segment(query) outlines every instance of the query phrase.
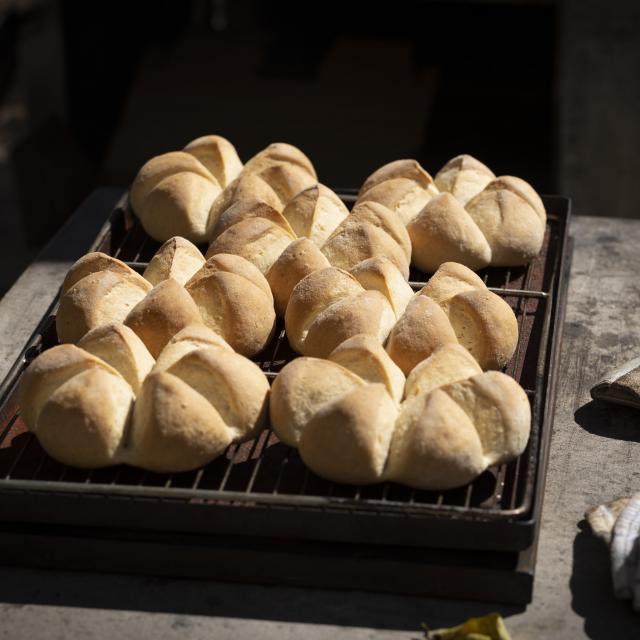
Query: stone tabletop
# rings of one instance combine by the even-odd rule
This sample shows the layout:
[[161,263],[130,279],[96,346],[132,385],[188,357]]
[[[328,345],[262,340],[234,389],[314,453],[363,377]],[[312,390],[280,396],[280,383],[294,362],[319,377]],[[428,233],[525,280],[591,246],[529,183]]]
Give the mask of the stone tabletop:
[[[83,637],[99,639],[152,637],[201,639],[275,638],[388,638],[419,639],[422,621],[433,627],[456,624],[471,616],[496,611],[502,612],[514,640],[593,638],[597,640],[640,637],[640,617],[631,613],[630,604],[613,599],[607,554],[602,544],[592,538],[582,518],[586,508],[640,489],[640,413],[631,409],[602,406],[590,401],[589,388],[608,371],[640,353],[640,221],[578,216],[572,221],[571,232],[575,242],[560,371],[558,395],[538,555],[533,603],[526,607],[377,594],[227,584],[201,581],[0,568],[0,639]],[[87,249],[119,194],[118,190],[101,190],[82,208],[0,302],[0,378],[4,373],[48,306],[69,265]]]

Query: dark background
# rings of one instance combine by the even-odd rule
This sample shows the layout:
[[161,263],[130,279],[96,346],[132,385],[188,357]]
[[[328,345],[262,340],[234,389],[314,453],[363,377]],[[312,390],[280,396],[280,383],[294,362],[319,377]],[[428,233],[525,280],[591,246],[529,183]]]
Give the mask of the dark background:
[[36,253],[95,186],[128,184],[141,164],[153,155],[182,147],[194,137],[215,132],[233,141],[243,161],[273,140],[298,144],[312,159],[323,182],[333,187],[358,186],[373,169],[393,159],[415,156],[433,175],[453,154],[472,153],[498,173],[520,175],[542,193],[558,192],[573,197],[576,214],[637,217],[640,192],[640,3],[614,0],[391,1],[387,2],[214,0],[139,0],[135,2],[51,0],[0,0],[0,294],[7,289]]

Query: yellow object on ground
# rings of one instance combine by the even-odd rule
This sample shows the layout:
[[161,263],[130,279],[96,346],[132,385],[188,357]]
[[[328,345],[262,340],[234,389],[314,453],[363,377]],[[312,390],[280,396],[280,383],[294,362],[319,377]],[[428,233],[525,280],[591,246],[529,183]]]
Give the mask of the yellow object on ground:
[[502,618],[499,614],[494,613],[478,618],[471,618],[461,625],[447,629],[427,630],[426,635],[427,640],[512,640]]

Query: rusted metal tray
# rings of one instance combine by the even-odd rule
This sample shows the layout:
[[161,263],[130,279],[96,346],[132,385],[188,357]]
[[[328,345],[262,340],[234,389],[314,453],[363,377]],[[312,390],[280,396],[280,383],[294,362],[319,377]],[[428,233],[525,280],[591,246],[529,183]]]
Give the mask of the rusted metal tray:
[[[442,492],[415,491],[389,482],[360,488],[320,480],[305,467],[296,451],[282,444],[270,430],[242,446],[232,445],[225,454],[202,469],[187,473],[160,475],[125,466],[86,472],[61,465],[49,458],[22,423],[15,392],[24,369],[39,352],[57,343],[54,323],[56,302],[51,307],[0,389],[0,521],[21,527],[42,524],[89,528],[93,531],[151,532],[155,535],[232,536],[249,544],[266,539],[312,544],[383,545],[396,549],[405,546],[440,549],[526,552],[528,558],[533,557],[543,495],[555,397],[556,379],[568,274],[570,201],[562,196],[548,196],[543,199],[549,215],[542,253],[526,268],[490,268],[480,272],[487,285],[506,299],[517,315],[520,333],[516,354],[505,371],[519,381],[530,398],[533,416],[531,437],[526,450],[517,460],[490,469],[464,488]],[[129,210],[126,197],[115,208],[93,248],[111,254],[141,270],[160,245],[147,236]],[[254,359],[271,378],[296,355],[289,347],[283,327],[279,326],[271,344]],[[410,282],[417,290],[426,282],[426,275],[413,271]],[[346,203],[354,201],[354,191],[339,191]],[[507,563],[518,565],[515,553]]]

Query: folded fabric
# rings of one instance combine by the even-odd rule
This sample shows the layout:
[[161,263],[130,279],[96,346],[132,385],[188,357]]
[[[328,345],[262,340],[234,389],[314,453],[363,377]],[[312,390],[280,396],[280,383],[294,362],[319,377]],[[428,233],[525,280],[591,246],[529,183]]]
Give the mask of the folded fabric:
[[590,525],[594,535],[609,545],[611,561],[613,586],[616,597],[622,599],[632,599],[634,611],[640,611],[640,492],[630,497],[624,497],[588,510],[585,516]]
[[602,380],[592,387],[591,392],[592,398],[629,406],[636,408],[640,408],[640,357],[627,362],[618,368],[608,374]]

